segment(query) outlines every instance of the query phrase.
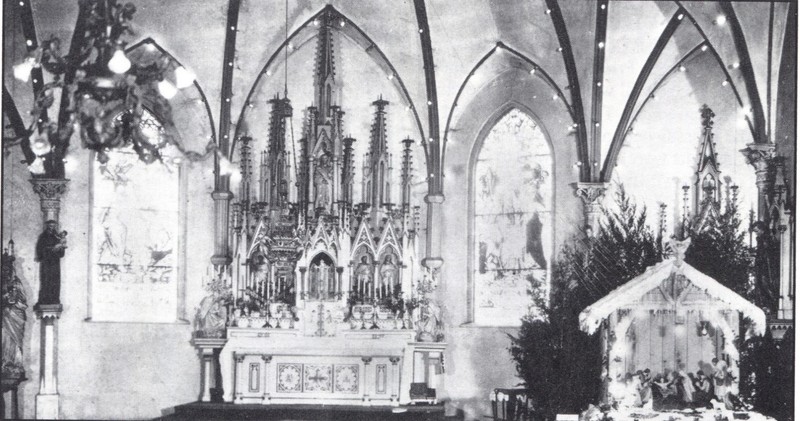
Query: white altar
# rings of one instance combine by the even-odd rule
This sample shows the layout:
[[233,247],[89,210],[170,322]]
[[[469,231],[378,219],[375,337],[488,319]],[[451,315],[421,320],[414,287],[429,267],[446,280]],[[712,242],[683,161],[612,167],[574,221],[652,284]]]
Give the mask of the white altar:
[[304,403],[308,404],[377,405],[397,405],[411,403],[411,383],[426,384],[428,388],[436,388],[438,378],[430,368],[440,364],[445,343],[414,343],[415,330],[356,330],[343,332],[340,337],[306,337],[297,329],[229,328],[228,340],[220,355],[225,401],[237,403],[278,404]]
[[[313,105],[307,108],[302,135],[296,144],[290,120],[295,113],[288,97],[270,99],[269,133],[239,138],[240,191],[229,215],[217,223],[230,225],[231,262],[215,266],[208,293],[198,311],[195,343],[203,356],[204,386],[201,400],[214,400],[219,392],[225,402],[268,404],[320,404],[397,406],[414,402],[435,403],[443,366],[444,336],[441,311],[436,292],[441,259],[433,258],[423,265],[419,239],[421,206],[411,193],[414,181],[415,140],[408,138],[396,143],[387,132],[390,103],[377,94],[369,139],[363,140],[367,152],[361,160],[353,146],[356,139],[345,136],[343,104],[331,102],[339,88],[333,73],[333,45],[340,17],[328,8],[320,17]],[[218,386],[212,373],[217,352],[223,385]],[[399,152],[400,161],[393,165],[392,148]],[[399,178],[391,175],[395,164],[400,171]],[[361,198],[353,189],[360,180]]]

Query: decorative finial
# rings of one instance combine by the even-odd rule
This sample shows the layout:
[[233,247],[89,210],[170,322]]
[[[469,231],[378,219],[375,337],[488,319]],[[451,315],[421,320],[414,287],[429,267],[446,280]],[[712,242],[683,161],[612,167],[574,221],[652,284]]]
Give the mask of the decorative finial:
[[705,104],[701,108],[701,112],[702,124],[705,129],[711,129],[714,124],[713,119],[715,117],[715,113]]
[[673,255],[675,259],[675,266],[681,266],[685,258],[686,252],[691,242],[691,237],[687,237],[687,238],[683,240],[679,240],[674,237],[669,241],[668,253]]

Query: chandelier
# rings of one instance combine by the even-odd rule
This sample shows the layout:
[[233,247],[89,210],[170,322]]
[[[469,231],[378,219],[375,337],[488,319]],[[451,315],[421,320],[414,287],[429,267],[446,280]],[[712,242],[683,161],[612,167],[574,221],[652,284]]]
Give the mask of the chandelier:
[[[65,154],[69,140],[75,130],[79,131],[83,146],[96,152],[97,161],[104,163],[108,161],[107,151],[131,147],[141,160],[147,164],[162,160],[161,149],[171,144],[190,160],[201,160],[216,149],[213,139],[203,153],[187,152],[173,136],[165,135],[154,137],[141,128],[145,103],[165,127],[173,126],[169,101],[180,90],[194,84],[194,75],[181,65],[169,72],[173,65],[171,59],[165,55],[148,63],[134,63],[126,56],[124,36],[132,34],[131,21],[137,8],[131,3],[120,4],[115,0],[83,0],[78,2],[86,17],[83,23],[83,37],[72,42],[80,42],[78,49],[73,46],[68,54],[61,54],[61,41],[54,37],[46,40],[21,63],[13,67],[15,78],[27,82],[34,67],[40,67],[53,75],[53,82],[44,85],[35,98],[33,116],[39,116],[54,103],[53,89],[61,88],[62,95],[68,95],[69,103],[63,111],[67,117],[58,123],[40,119],[36,123],[38,130],[30,129],[30,149],[38,157],[30,167],[34,174],[52,173]],[[170,73],[174,74],[174,84],[166,77]]]

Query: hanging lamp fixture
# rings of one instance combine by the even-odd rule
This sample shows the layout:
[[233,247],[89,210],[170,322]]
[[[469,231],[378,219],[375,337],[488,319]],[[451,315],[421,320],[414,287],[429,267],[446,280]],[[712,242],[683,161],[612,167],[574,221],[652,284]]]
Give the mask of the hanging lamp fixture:
[[84,34],[75,40],[80,45],[66,54],[60,53],[61,42],[56,36],[46,40],[21,63],[13,67],[13,74],[18,80],[27,81],[34,67],[41,67],[52,75],[53,82],[46,84],[37,95],[32,112],[33,116],[47,116],[43,112],[54,104],[54,90],[58,88],[69,97],[69,104],[65,111],[68,118],[59,122],[52,122],[40,117],[28,131],[30,145],[37,158],[30,166],[31,172],[48,176],[63,177],[63,168],[58,169],[74,131],[78,129],[84,147],[96,152],[98,162],[105,163],[108,159],[107,151],[131,147],[136,152],[140,160],[148,164],[160,160],[162,148],[172,144],[190,160],[203,159],[216,148],[212,140],[204,153],[187,152],[177,140],[167,134],[155,138],[139,128],[144,114],[144,100],[165,127],[173,126],[169,101],[181,89],[194,84],[194,75],[181,65],[174,69],[173,82],[168,76],[173,65],[171,59],[163,54],[157,59],[148,63],[133,63],[126,54],[124,37],[133,33],[130,23],[137,8],[131,3],[120,4],[115,0],[80,0],[79,4],[81,19],[76,28]]

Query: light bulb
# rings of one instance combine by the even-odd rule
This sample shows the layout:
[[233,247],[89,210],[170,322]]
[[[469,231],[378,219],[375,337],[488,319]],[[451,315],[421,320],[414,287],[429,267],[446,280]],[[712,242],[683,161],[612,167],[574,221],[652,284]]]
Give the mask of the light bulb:
[[51,145],[48,139],[47,132],[44,132],[31,141],[31,150],[35,155],[40,156],[47,154],[51,151]]
[[66,173],[73,173],[78,167],[78,161],[75,155],[71,153],[64,157],[63,161],[64,165],[64,169]]
[[178,90],[174,85],[167,80],[162,80],[157,85],[159,92],[163,97],[167,99],[172,99],[176,95]]
[[45,174],[44,161],[42,158],[38,157],[28,166],[29,171],[33,174]]
[[224,156],[220,156],[219,161],[219,167],[220,175],[232,175],[236,169],[229,159]]
[[117,49],[108,63],[108,69],[117,74],[122,74],[126,72],[130,69],[131,65],[130,61],[125,54],[121,49]]
[[241,171],[237,170],[230,175],[230,182],[235,185],[240,183],[242,179]]
[[184,67],[180,66],[175,69],[175,73],[176,87],[181,90],[190,86],[194,83],[195,79],[195,75],[193,74]]
[[719,26],[725,25],[725,24],[727,21],[726,17],[724,15],[720,15],[715,19],[715,23]]
[[31,57],[27,57],[22,63],[13,66],[13,73],[15,78],[23,82],[27,82],[30,78],[30,74],[34,66],[35,59]]

